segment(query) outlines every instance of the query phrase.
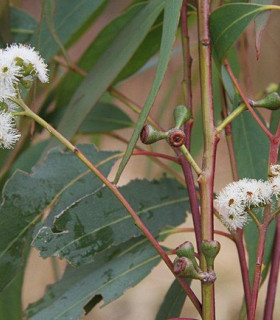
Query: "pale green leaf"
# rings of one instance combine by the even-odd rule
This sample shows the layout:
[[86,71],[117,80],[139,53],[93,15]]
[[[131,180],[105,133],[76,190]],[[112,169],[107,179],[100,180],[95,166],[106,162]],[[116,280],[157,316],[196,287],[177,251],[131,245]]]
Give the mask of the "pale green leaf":
[[[93,107],[127,63],[135,52],[149,31],[151,27],[163,8],[163,0],[153,0],[148,3],[126,26],[115,38],[108,49],[102,54],[98,61],[91,70],[86,78],[82,82],[78,89],[75,93],[57,129],[67,138],[71,139]],[[47,149],[58,144],[57,140],[53,139]]]
[[[50,3],[54,6],[52,10],[53,15],[52,20],[52,27],[55,31],[55,35],[65,47],[73,38],[78,33],[83,29],[85,24],[88,25],[88,20],[93,21],[100,13],[107,1],[101,0],[78,0],[80,1],[72,0],[63,0],[52,2],[52,0],[46,0],[46,3]],[[42,29],[38,29],[38,33],[35,34],[31,41],[31,44],[36,47],[39,36],[40,42],[40,53],[46,61],[49,61],[61,48],[58,42],[53,37],[53,32],[49,31],[49,26],[45,19],[42,20]],[[47,11],[48,19],[50,20],[49,14]]]

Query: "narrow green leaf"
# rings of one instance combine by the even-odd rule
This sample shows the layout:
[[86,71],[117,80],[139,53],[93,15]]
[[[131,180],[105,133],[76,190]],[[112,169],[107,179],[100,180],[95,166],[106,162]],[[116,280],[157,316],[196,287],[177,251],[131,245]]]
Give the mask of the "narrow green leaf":
[[152,87],[139,118],[135,129],[129,143],[124,156],[122,160],[115,178],[115,183],[118,181],[133,151],[135,145],[139,136],[141,130],[144,124],[154,102],[161,85],[164,75],[166,71],[169,59],[175,39],[176,35],[177,28],[179,20],[182,0],[166,0],[165,3],[164,15],[163,30],[162,38],[159,61],[154,81]]
[[[119,33],[110,46],[102,55],[98,61],[91,70],[87,77],[83,81],[74,95],[58,127],[58,129],[66,138],[71,139],[92,108],[96,103],[130,59],[149,31],[154,22],[162,10],[163,6],[162,0],[153,0],[148,3],[126,27],[126,28]],[[53,139],[47,149],[58,144],[57,139]],[[70,122],[72,126],[68,126]]]
[[[104,250],[113,245],[117,245],[134,237],[142,235],[142,232],[135,226],[131,217],[111,191],[105,187],[93,193],[84,190],[84,194],[70,198],[67,194],[62,195],[48,218],[47,225],[41,228],[35,237],[32,244],[39,249],[42,257],[57,256],[61,258],[65,258],[73,265],[78,266],[92,261],[96,253]],[[186,217],[186,211],[189,207],[185,189],[177,182],[173,179],[164,178],[158,181],[136,180],[121,188],[120,191],[144,222],[152,233],[157,236],[161,229],[168,226],[176,226],[182,223]],[[67,193],[73,193],[73,189],[68,189]]]
[[[270,15],[270,12],[264,12],[262,13],[256,17],[254,22],[255,24],[255,28],[256,40],[255,42],[257,57],[258,60],[260,56],[260,50],[262,33],[266,26]],[[273,0],[255,0],[253,1],[256,5],[257,4],[269,5],[273,3]]]
[[[2,196],[3,200],[0,210],[0,292],[4,289],[21,269],[22,264],[23,252],[27,231],[31,229],[36,223],[40,221],[42,212],[51,201],[60,194],[61,190],[65,190],[65,185],[72,184],[77,181],[81,190],[83,185],[78,179],[83,172],[88,172],[88,168],[72,153],[61,153],[58,149],[50,152],[46,162],[35,167],[30,175],[21,171],[17,171],[5,185]],[[97,163],[115,154],[111,152],[98,152],[91,146],[81,146],[82,150],[93,163]],[[87,187],[89,192],[93,192],[102,186],[101,181],[92,174],[87,182]],[[110,161],[101,166],[100,170],[107,175],[115,160]]]
[[[78,1],[74,0],[61,0],[54,2],[55,6],[53,9],[54,14],[53,17],[53,28],[55,29],[56,35],[65,47],[68,43],[77,32],[85,25],[90,18],[91,22],[96,16],[96,13],[100,13],[100,9],[107,2],[103,0],[82,0]],[[53,36],[49,29],[48,23],[43,18],[41,34],[38,33],[34,35],[31,41],[32,46],[36,46],[38,37],[40,37],[40,53],[47,62],[61,49],[58,43],[53,38]],[[46,0],[47,2],[51,2],[51,0]]]
[[[171,318],[179,317],[185,301],[186,297],[186,293],[183,289],[179,282],[175,279],[167,292],[158,312],[156,317],[155,320],[161,320]],[[192,280],[187,279],[189,285],[191,281]]]
[[113,104],[99,102],[94,108],[87,117],[81,126],[79,130],[80,133],[93,133],[108,132],[133,126],[134,125],[132,121],[129,116]]
[[211,14],[210,19],[210,23],[211,39],[215,53],[220,62],[226,55],[228,51],[233,44],[238,38],[250,22],[260,13],[266,10],[270,10],[270,7],[261,5],[259,4],[236,3],[232,4],[228,4],[218,8]]
[[[244,178],[267,179],[268,160],[269,148],[269,142],[267,137],[248,111],[245,112],[232,122],[233,135],[234,139],[234,146],[238,167],[239,179]],[[251,281],[254,273],[256,255],[256,251],[258,240],[258,232],[254,222],[251,221],[248,225],[244,227],[244,233],[249,259],[249,274]],[[263,280],[267,273],[272,250],[275,224],[271,224],[267,235],[264,259],[264,265],[265,267],[262,272]]]
[[77,269],[69,267],[66,271],[63,279],[56,284],[48,287],[45,297],[36,303],[29,306],[27,313],[29,320],[62,320],[77,319],[83,315],[82,307],[88,311],[86,307],[93,300],[91,307],[97,302],[93,298],[102,296],[105,305],[121,296],[124,291],[140,282],[143,278],[149,274],[151,270],[160,260],[154,249],[148,244],[146,239],[139,238],[133,239],[128,242],[105,251],[97,255],[94,263],[88,264]]
[[11,43],[12,39],[12,34],[10,28],[10,9],[9,0],[1,0],[0,5],[0,26],[1,24],[0,33],[0,37],[3,43]]

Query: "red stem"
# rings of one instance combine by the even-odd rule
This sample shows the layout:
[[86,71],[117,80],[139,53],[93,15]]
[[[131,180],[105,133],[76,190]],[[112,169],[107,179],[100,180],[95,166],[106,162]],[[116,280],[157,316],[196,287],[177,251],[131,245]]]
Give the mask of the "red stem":
[[[271,220],[271,216],[270,218],[269,213],[265,214],[264,221],[260,230],[259,235],[257,251],[256,258],[255,272],[254,275],[250,306],[249,319],[247,320],[255,320],[256,309],[258,297],[259,287],[261,276],[263,257],[264,252],[266,235],[269,224]],[[270,210],[269,208],[266,210]]]
[[275,301],[276,293],[278,278],[280,263],[280,216],[277,216],[277,220],[276,231],[274,238],[273,253],[271,265],[270,275],[267,290],[266,301],[265,306],[264,315],[263,319],[266,320],[273,319],[273,312]]
[[249,312],[251,297],[251,291],[248,270],[246,258],[246,254],[244,246],[243,237],[243,232],[240,228],[234,236],[234,240],[236,245],[239,258],[240,265],[242,278],[243,285],[245,297],[246,307],[247,313],[247,317],[249,317]]
[[[233,235],[237,250],[238,253],[242,279],[245,297],[247,316],[249,317],[250,304],[251,296],[251,292],[247,261],[246,259],[246,255],[243,238],[243,229],[238,229],[237,233]],[[235,155],[234,146],[232,136],[232,128],[230,122],[225,128],[226,140],[229,153],[232,171],[233,178],[234,182],[239,180],[238,174],[237,163]],[[227,102],[224,88],[222,88],[222,102],[223,100],[222,109],[222,114],[223,118],[227,118],[228,114]]]
[[248,100],[238,83],[227,60],[228,59],[224,59],[224,65],[230,76],[235,86],[243,100],[246,106],[251,113],[254,118],[270,140],[273,139],[273,135],[271,133],[262,122],[256,113],[253,109],[251,105],[249,104]]
[[143,155],[150,156],[158,158],[162,158],[172,161],[176,163],[180,163],[179,159],[175,157],[168,155],[151,151],[135,151],[134,150],[133,155]]
[[[188,17],[187,12],[188,0],[183,0],[181,15],[182,37],[182,41],[184,74],[183,81],[183,88],[185,99],[186,106],[190,109],[191,114],[193,110],[192,103],[192,88],[191,77],[192,59],[190,51],[190,42],[188,28]],[[198,253],[200,254],[201,250],[202,235],[201,234],[201,225],[200,212],[195,184],[191,166],[189,162],[184,158],[186,157],[180,156],[181,164],[185,179],[190,201],[190,205],[192,214],[192,218],[195,232],[196,244]],[[186,142],[185,144],[187,149],[190,150],[191,146],[191,135],[192,131],[193,119],[192,118],[184,125],[184,130],[186,137]]]
[[[280,261],[280,216],[277,216],[276,232],[275,232],[273,248],[273,254],[271,262],[271,267],[268,285],[267,290],[265,307],[264,314],[264,320],[273,319],[273,311],[275,302],[277,285],[279,271]],[[274,136],[274,139],[270,141],[270,150],[269,161],[270,165],[272,164],[276,164],[277,162],[280,138],[280,122],[277,129],[277,130]]]

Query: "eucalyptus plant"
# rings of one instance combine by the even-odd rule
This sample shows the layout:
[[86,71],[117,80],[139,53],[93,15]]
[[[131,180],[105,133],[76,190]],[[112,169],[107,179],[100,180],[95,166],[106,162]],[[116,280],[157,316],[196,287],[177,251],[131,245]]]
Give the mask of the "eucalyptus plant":
[[[254,97],[248,64],[247,34],[245,28],[254,21],[256,37],[256,56],[260,59],[262,34],[267,25],[270,12],[280,8],[269,1],[259,1],[247,3],[174,0],[127,1],[127,7],[101,30],[82,51],[78,61],[73,61],[69,52],[102,14],[111,8],[112,2],[104,0],[42,0],[39,22],[16,2],[5,0],[0,3],[1,40],[0,59],[0,174],[2,193],[0,212],[0,318],[41,320],[60,319],[79,319],[90,312],[102,299],[106,305],[143,280],[161,260],[175,277],[154,319],[192,319],[183,309],[184,300],[190,299],[197,319],[210,320],[219,319],[219,310],[215,310],[215,283],[219,276],[215,269],[215,261],[224,245],[215,239],[216,234],[234,242],[238,255],[244,293],[240,298],[240,319],[261,319],[256,314],[260,288],[267,277],[266,298],[261,316],[266,320],[278,317],[273,313],[276,296],[280,257],[280,166],[277,162],[280,139],[280,98],[277,84],[270,83]],[[21,296],[31,247],[35,247],[43,258],[51,257],[57,281],[48,287],[43,297],[23,310]],[[181,55],[180,76],[174,80],[179,92],[176,103],[165,102],[157,116],[150,112],[161,87],[170,59],[176,59]],[[133,180],[121,187],[119,182],[129,160],[135,156],[151,159],[165,173],[157,179]],[[141,106],[118,88],[120,83],[129,82],[132,76],[145,75],[145,70],[155,66],[156,72],[148,96]],[[219,141],[225,137],[233,180],[218,192],[214,188],[214,181],[224,178],[216,174],[216,161]],[[126,143],[125,151],[103,151],[99,138],[105,135]],[[182,232],[185,240],[174,248],[166,245],[166,237]],[[194,47],[197,47],[199,70],[192,68]],[[61,275],[58,271],[58,259],[66,260],[67,266]],[[191,285],[195,282],[200,283],[201,293],[195,293]],[[198,93],[194,88],[198,78],[200,87],[199,99],[193,99]],[[79,144],[80,138],[96,142],[98,149],[91,143]],[[117,171],[113,178],[107,176],[117,162]],[[181,227],[186,220],[192,220],[193,228]],[[197,147],[201,144],[202,161],[198,156]],[[190,242],[190,233],[195,234],[195,243]],[[167,126],[162,120],[164,115],[169,119]],[[132,110],[137,116],[133,120],[129,114]],[[124,135],[116,131],[129,128]],[[201,128],[192,130],[200,120]],[[116,105],[116,101],[123,104],[123,110]],[[239,73],[244,75],[245,81],[240,80]]]

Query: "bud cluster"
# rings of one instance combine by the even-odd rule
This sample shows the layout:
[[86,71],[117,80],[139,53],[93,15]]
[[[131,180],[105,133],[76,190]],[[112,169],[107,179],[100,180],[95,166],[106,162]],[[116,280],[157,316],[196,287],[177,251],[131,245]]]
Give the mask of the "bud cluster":
[[179,128],[192,117],[189,109],[182,105],[178,105],[175,109],[173,114],[175,122],[175,127],[166,132],[161,131],[154,128],[150,125],[145,125],[142,130],[140,134],[140,138],[143,144],[151,144],[160,140],[166,139],[171,146],[176,148],[181,146],[185,143],[186,137],[184,131]]
[[213,269],[214,262],[215,258],[219,252],[220,248],[220,244],[214,240],[210,241],[204,240],[202,243],[202,253],[206,261],[207,268],[207,272],[203,272],[200,268],[196,260],[195,255],[194,248],[192,242],[186,241],[176,248],[176,253],[177,257],[174,261],[174,272],[177,276],[182,277],[195,279],[199,280],[204,283],[209,284],[213,283],[216,279],[216,275]]

